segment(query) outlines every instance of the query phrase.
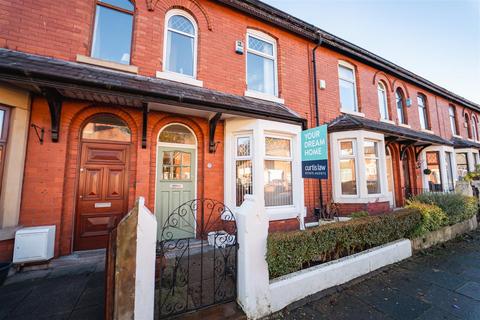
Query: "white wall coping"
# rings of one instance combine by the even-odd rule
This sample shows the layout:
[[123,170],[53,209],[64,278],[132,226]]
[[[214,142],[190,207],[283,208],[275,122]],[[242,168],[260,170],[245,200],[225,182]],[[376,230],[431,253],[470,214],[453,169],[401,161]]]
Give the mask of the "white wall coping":
[[296,272],[271,280],[269,285],[271,297],[270,306],[270,311],[275,312],[281,310],[292,303],[323,290],[342,284],[380,268],[390,264],[398,262],[411,256],[412,254],[411,242],[407,239],[401,239],[396,241],[332,261]]

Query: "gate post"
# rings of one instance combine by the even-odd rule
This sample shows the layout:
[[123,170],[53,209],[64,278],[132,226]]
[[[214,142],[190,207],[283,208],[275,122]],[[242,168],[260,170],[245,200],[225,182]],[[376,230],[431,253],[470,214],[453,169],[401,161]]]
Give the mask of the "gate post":
[[245,200],[237,212],[237,234],[239,247],[238,254],[238,302],[246,314],[249,319],[257,319],[270,313],[270,295],[268,265],[266,261],[267,239],[268,234],[269,220],[264,207],[253,195],[245,195]]

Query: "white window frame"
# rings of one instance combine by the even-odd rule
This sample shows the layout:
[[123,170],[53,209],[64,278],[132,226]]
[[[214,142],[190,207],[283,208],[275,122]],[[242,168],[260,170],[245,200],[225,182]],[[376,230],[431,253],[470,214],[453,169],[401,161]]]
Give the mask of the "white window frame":
[[[450,105],[449,106],[449,120],[451,128],[452,135],[456,137],[461,137],[458,135],[459,133],[457,125],[457,120],[456,109],[454,106]],[[451,113],[452,111],[453,113],[453,114]]]
[[[245,79],[246,87],[245,96],[271,101],[279,103],[284,103],[283,99],[279,98],[278,73],[278,63],[277,42],[274,38],[260,31],[252,29],[248,29],[246,36],[246,44],[245,46],[246,50],[245,59],[245,71],[246,69]],[[274,64],[274,96],[266,93],[257,91],[248,88],[248,53],[254,54],[263,58],[273,60]],[[263,41],[267,42],[273,46],[273,56],[249,48],[249,38],[251,37],[256,38]]]
[[[379,133],[372,132],[361,130],[356,130],[352,131],[348,131],[329,133],[331,146],[330,155],[332,170],[333,196],[334,202],[343,203],[360,203],[383,202],[388,202],[391,200],[389,196],[387,185],[386,157],[385,148],[384,135]],[[356,173],[357,195],[343,195],[341,190],[340,169],[340,146],[339,141],[344,141],[347,140],[356,140],[356,159],[355,163],[356,167]],[[372,140],[378,142],[379,173],[380,193],[376,194],[368,194],[366,180],[364,146],[364,140]]]
[[[426,96],[418,92],[417,97],[417,107],[419,115],[420,125],[421,129],[423,130],[427,130],[427,131],[431,129],[429,124],[428,121],[429,121],[427,104],[426,97]],[[422,104],[420,103],[420,99],[424,103]],[[422,117],[424,122],[422,125]],[[422,115],[423,112],[423,117]]]
[[[407,111],[406,106],[406,98],[405,93],[402,89],[398,88],[394,91],[395,97],[395,108],[397,116],[397,119],[398,125],[407,126],[408,126],[408,120],[406,116]],[[402,102],[402,120],[401,122],[399,118],[398,97],[400,97],[400,101]]]
[[478,130],[478,120],[475,114],[472,114],[471,119],[472,135],[472,139],[476,141],[480,140],[479,139]]
[[[293,200],[294,185],[293,182],[293,146],[292,137],[289,135],[282,135],[273,133],[265,132],[264,137],[265,149],[264,162],[268,160],[274,160],[290,162],[292,173],[291,171],[292,177],[292,205],[276,206],[265,206],[268,208],[289,208],[294,207]],[[270,156],[266,154],[266,141],[265,143],[266,138],[275,138],[279,139],[288,140],[289,141],[290,153],[290,157],[274,156]],[[264,174],[264,171],[261,173]],[[265,184],[264,182],[264,186],[265,188]]]
[[[254,163],[253,155],[254,153],[254,144],[252,132],[247,132],[243,133],[237,133],[233,136],[234,138],[234,158],[233,162],[234,168],[233,167],[234,179],[234,191],[233,195],[234,205],[233,207],[238,208],[236,205],[237,201],[236,179],[236,165],[237,161],[251,161],[252,167],[252,189],[254,188],[253,184],[255,180]],[[250,141],[250,155],[246,156],[238,156],[238,144],[237,142],[239,138],[248,138]]]
[[[340,111],[343,113],[347,113],[364,116],[364,114],[359,112],[358,101],[357,91],[356,76],[355,67],[351,64],[345,61],[339,59],[338,64],[338,68],[337,72],[339,81],[338,86],[339,84],[339,93],[340,107]],[[340,80],[346,81],[351,83],[353,82],[349,79],[345,79],[341,77],[340,76],[340,66],[347,68],[351,70],[353,74],[353,78],[354,98],[354,110],[352,111],[353,110],[344,109],[341,104]]]
[[382,107],[380,99],[378,99],[379,104],[379,108],[381,120],[385,121],[389,121],[390,119],[390,117],[388,105],[388,101],[387,88],[383,81],[379,81],[377,87],[377,96],[380,92],[384,98],[385,104],[385,118],[382,117]]
[[[188,84],[203,87],[203,81],[197,80],[198,47],[198,26],[193,16],[187,12],[183,10],[179,9],[171,9],[166,13],[165,18],[164,30],[163,53],[163,58],[162,71],[157,71],[156,76],[159,78]],[[167,70],[167,60],[169,56],[168,53],[168,32],[170,31],[175,32],[192,38],[192,35],[183,33],[177,30],[172,30],[168,27],[169,21],[172,17],[177,15],[185,18],[189,20],[192,24],[194,28],[194,33],[193,68],[193,76],[178,73],[173,71]]]
[[[467,155],[467,166],[468,172],[472,172],[475,171],[475,155],[479,156],[479,150],[478,150],[474,148],[461,148],[459,149],[455,149],[454,153],[455,157],[454,157],[456,162],[456,154],[461,153],[463,153]],[[457,169],[457,164],[455,161],[455,165],[454,170],[456,173]]]
[[[302,130],[301,126],[265,120],[253,119],[230,118],[225,120],[225,147],[224,151],[225,159],[225,187],[224,200],[225,204],[231,208],[236,208],[235,189],[235,166],[234,153],[236,141],[234,137],[251,134],[253,143],[252,152],[252,157],[253,193],[258,203],[263,204],[270,221],[290,219],[294,219],[305,216],[304,197],[304,186],[301,169],[301,134]],[[280,138],[289,138],[291,142],[293,205],[288,206],[266,207],[264,199],[264,163],[266,159],[265,153],[265,136]],[[278,157],[268,157],[269,159]]]
[[[357,197],[359,193],[358,161],[357,156],[358,149],[357,146],[357,141],[356,139],[352,139],[348,138],[350,139],[341,139],[337,140],[339,153],[338,158],[339,156],[339,160],[344,160],[344,159],[348,160],[352,159],[354,160],[355,180],[355,187],[356,193],[355,195],[347,194],[343,194],[343,192],[341,186],[341,178],[339,178],[340,184],[340,193],[342,197]],[[341,143],[343,142],[351,142],[352,144],[352,155],[348,155],[342,156],[341,153]],[[341,177],[341,168],[339,171],[340,175],[338,176]]]
[[[362,150],[365,163],[367,159],[378,161],[378,165],[377,169],[380,170],[380,149],[379,151],[380,145],[380,141],[371,139],[369,138],[364,138],[366,139],[362,139],[365,147],[365,141],[369,141],[375,143],[376,143],[376,155],[368,155],[370,156],[365,155],[365,148]],[[378,182],[380,186],[380,193],[374,193],[372,194],[368,193],[368,186],[367,189],[367,193],[370,195],[380,195],[381,193],[382,187],[382,183],[380,175],[380,172],[377,172],[377,176]],[[367,181],[365,178],[365,184],[367,187]],[[387,182],[387,193],[388,191],[388,180]],[[385,156],[385,162],[386,160],[386,154]],[[385,173],[386,175],[386,170]]]

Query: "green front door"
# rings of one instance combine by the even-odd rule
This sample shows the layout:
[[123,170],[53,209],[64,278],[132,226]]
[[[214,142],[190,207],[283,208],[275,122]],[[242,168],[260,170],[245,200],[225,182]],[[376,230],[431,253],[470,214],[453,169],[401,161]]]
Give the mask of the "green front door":
[[[184,214],[184,212],[175,213],[166,225],[166,221],[169,217],[178,207],[186,202],[195,198],[196,154],[196,149],[169,147],[158,146],[157,169],[156,200],[156,215],[158,223],[158,240],[162,240],[162,230],[165,237],[167,231],[173,235],[173,239],[191,238],[195,236],[195,218],[193,214],[190,210]],[[163,231],[165,225],[169,228]],[[172,237],[168,235],[168,240]]]

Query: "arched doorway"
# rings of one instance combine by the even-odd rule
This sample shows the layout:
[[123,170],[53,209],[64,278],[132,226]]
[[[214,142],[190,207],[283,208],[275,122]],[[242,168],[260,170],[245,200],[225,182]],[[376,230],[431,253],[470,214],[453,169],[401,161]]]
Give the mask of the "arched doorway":
[[[196,199],[197,164],[197,140],[195,135],[192,130],[183,124],[174,123],[166,126],[160,131],[157,142],[157,163],[156,178],[155,201],[155,212],[160,227],[164,225],[166,220],[172,211],[188,201]],[[184,215],[176,228],[170,228],[174,239],[185,238],[190,238],[195,236],[195,220],[193,216]],[[159,228],[159,234],[162,228]]]
[[74,243],[74,250],[87,250],[107,247],[109,231],[115,227],[128,210],[128,183],[129,155],[131,140],[131,132],[127,124],[117,117],[110,114],[98,114],[89,119],[82,129],[81,133],[79,179],[77,190]]

